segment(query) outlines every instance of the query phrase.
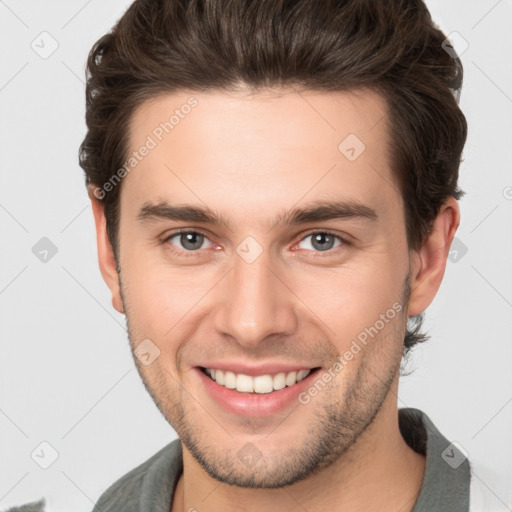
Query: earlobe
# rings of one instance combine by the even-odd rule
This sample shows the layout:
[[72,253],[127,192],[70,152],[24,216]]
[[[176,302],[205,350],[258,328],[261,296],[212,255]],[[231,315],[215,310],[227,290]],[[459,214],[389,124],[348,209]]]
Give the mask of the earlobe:
[[432,230],[419,250],[415,251],[411,259],[411,292],[408,311],[408,316],[414,316],[423,312],[432,302],[441,284],[445,269],[450,247],[460,222],[460,212],[456,198],[450,197],[445,201],[432,225]]
[[121,295],[119,280],[118,264],[115,258],[113,249],[107,234],[106,221],[103,203],[94,195],[92,187],[89,187],[89,196],[95,221],[98,257],[100,270],[104,280],[111,291],[113,307],[119,312],[124,314],[124,307]]

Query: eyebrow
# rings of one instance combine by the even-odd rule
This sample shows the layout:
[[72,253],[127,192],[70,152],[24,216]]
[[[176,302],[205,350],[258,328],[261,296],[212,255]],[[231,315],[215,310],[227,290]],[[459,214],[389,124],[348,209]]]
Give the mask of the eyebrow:
[[[295,208],[289,211],[284,211],[278,215],[270,225],[281,224],[285,226],[295,226],[315,222],[344,219],[356,219],[368,221],[376,221],[378,217],[377,213],[373,208],[358,201],[352,200],[348,201],[317,201],[300,208]],[[225,227],[231,230],[232,228],[228,220],[217,212],[205,206],[183,205],[172,205],[164,201],[157,203],[145,203],[138,212],[137,219],[142,222],[148,222],[162,220],[185,221]]]

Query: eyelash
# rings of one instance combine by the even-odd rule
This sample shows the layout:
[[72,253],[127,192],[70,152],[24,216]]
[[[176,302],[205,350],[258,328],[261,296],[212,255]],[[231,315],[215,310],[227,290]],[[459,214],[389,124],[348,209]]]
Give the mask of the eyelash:
[[[309,237],[320,234],[324,234],[336,238],[342,243],[334,248],[325,251],[312,251],[316,253],[312,258],[325,257],[321,255],[324,252],[329,256],[341,247],[351,245],[349,241],[339,235],[327,230],[319,230],[310,232],[300,239],[299,243]],[[172,239],[183,234],[198,234],[209,240],[207,236],[199,231],[193,230],[178,230],[165,237],[163,243],[168,245],[172,248],[171,251],[184,257],[195,257],[200,250],[186,251],[188,250],[176,250],[172,245],[167,243]]]

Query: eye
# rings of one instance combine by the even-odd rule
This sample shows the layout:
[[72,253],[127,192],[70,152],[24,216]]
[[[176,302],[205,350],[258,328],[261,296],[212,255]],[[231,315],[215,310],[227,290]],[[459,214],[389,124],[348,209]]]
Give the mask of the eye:
[[196,252],[200,249],[204,249],[203,245],[208,239],[206,236],[198,232],[192,231],[179,231],[168,236],[163,242],[168,243],[174,247],[176,245],[172,242],[175,238],[182,247],[177,247],[185,252]]
[[[187,231],[183,230],[171,234],[164,239],[163,242],[170,245],[172,251],[186,257],[193,256],[201,250],[209,247],[205,243],[215,247],[206,236],[196,231]],[[298,244],[299,248],[309,250],[316,252],[328,252],[342,245],[351,245],[345,239],[338,235],[327,231],[317,231],[308,234]],[[308,239],[312,240],[304,247],[300,247],[301,244],[305,244]]]
[[[312,241],[308,244],[311,247],[305,247],[306,249],[311,250],[311,248],[316,252],[325,252],[329,251],[334,248],[343,245],[348,244],[343,238],[330,232],[323,231],[319,231],[311,233],[301,240],[300,244],[309,239]],[[340,242],[336,245],[334,245],[337,239]]]

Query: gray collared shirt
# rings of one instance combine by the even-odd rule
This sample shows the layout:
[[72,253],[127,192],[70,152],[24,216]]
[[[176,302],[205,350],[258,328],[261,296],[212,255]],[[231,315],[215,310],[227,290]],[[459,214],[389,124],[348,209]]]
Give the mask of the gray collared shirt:
[[[421,410],[410,408],[399,409],[399,422],[401,433],[408,445],[416,451],[426,455],[426,466],[422,487],[412,512],[469,512],[470,469],[468,461],[458,448],[450,443],[439,431],[427,416]],[[177,438],[145,462],[128,473],[107,489],[97,502],[93,512],[169,512],[175,487],[183,470],[183,464],[181,443]]]
[[[448,441],[421,410],[410,408],[399,409],[399,423],[401,434],[409,446],[416,451],[426,456],[426,465],[423,484],[412,512],[468,512],[470,496],[470,469],[469,462],[459,449]],[[182,448],[179,439],[173,441],[145,462],[129,472],[108,488],[102,495],[94,508],[93,512],[169,512],[175,487],[183,470]],[[45,500],[9,509],[7,512],[44,512]],[[485,507],[477,509],[486,511],[503,509]]]

